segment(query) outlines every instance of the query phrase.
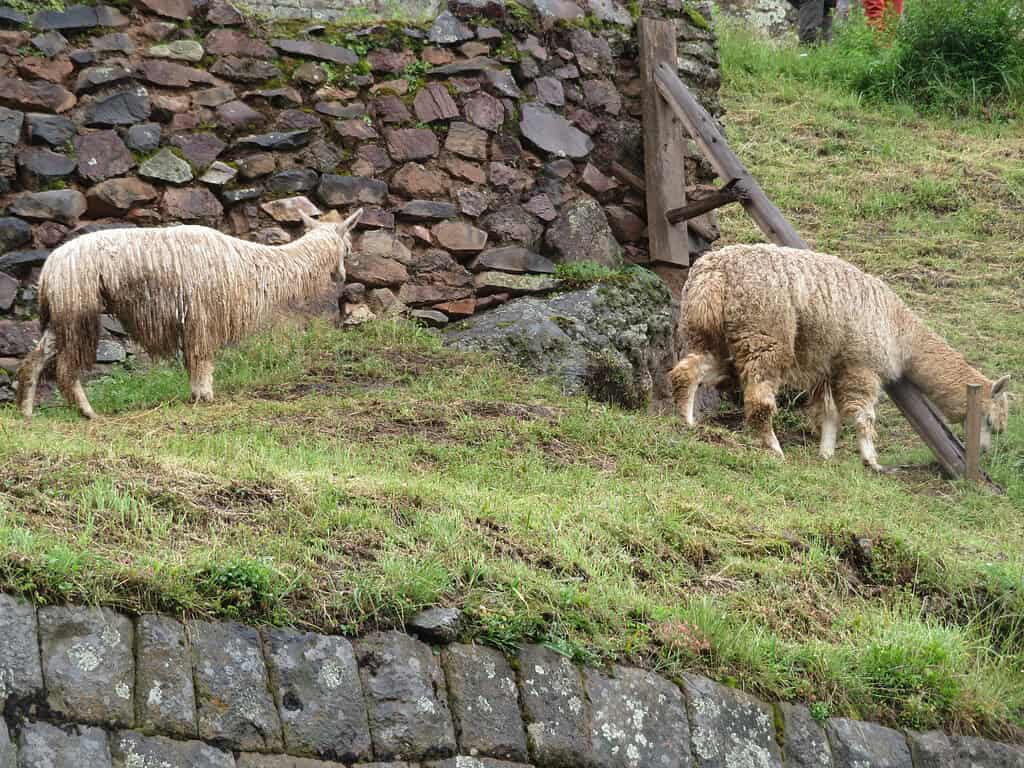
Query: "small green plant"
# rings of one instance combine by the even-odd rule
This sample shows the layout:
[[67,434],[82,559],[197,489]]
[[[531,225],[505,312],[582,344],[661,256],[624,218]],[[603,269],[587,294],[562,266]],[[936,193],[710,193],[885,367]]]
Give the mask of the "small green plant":
[[824,723],[831,715],[830,709],[827,703],[820,701],[817,701],[810,703],[809,708],[810,713],[813,719],[820,723]]
[[422,59],[416,59],[403,69],[402,75],[408,84],[408,93],[413,96],[423,87],[426,74],[431,69],[431,65],[426,61]]
[[613,269],[594,261],[579,261],[555,265],[555,277],[569,287],[585,287],[600,283],[619,282],[628,279],[628,274],[621,269]]

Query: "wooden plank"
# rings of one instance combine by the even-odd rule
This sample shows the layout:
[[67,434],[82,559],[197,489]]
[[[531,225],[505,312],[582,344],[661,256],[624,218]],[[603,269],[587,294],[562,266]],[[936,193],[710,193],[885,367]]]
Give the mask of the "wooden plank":
[[685,150],[688,137],[684,125],[673,118],[672,111],[654,88],[654,73],[658,67],[675,67],[677,62],[676,47],[676,27],[674,21],[641,18],[639,30],[641,80],[643,84],[643,113],[646,203],[650,257],[652,261],[690,266],[689,243],[686,223],[670,224],[663,214],[670,209],[682,207],[686,204]]
[[713,119],[681,81],[673,68],[662,63],[655,68],[654,81],[659,91],[678,117],[719,176],[726,180],[737,179],[737,186],[743,195],[741,202],[748,213],[771,241],[778,245],[807,249],[807,245],[788,221],[770,201],[760,186],[729,147]]
[[981,452],[981,386],[977,384],[967,384],[967,415],[965,428],[966,450],[966,476],[968,480],[975,482],[981,482],[980,458]]
[[612,174],[617,178],[631,187],[636,191],[646,195],[646,185],[643,179],[638,176],[628,169],[617,162],[612,162],[611,167]]
[[[681,81],[672,67],[659,64],[655,70],[655,82],[659,91],[689,132],[720,177],[724,179],[738,179],[737,186],[743,196],[741,201],[750,216],[772,242],[779,245],[805,249],[810,248],[779,210],[772,204],[759,185],[728,146],[716,123]],[[947,426],[939,412],[913,383],[903,378],[885,385],[885,390],[893,402],[936,457],[944,473],[951,478],[962,477],[967,469],[966,449]],[[982,480],[993,490],[1002,490],[980,469]]]
[[672,224],[690,220],[730,203],[740,201],[741,193],[736,186],[738,180],[732,179],[720,189],[708,195],[682,207],[668,210],[665,215],[666,219]]

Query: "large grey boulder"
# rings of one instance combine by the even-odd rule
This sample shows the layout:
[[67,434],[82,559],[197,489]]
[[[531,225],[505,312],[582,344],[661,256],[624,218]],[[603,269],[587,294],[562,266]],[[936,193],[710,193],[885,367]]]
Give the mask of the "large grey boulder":
[[674,358],[673,327],[670,294],[660,279],[652,273],[636,267],[605,283],[546,297],[531,297],[514,300],[492,311],[453,325],[445,334],[446,345],[469,350],[493,350],[535,372],[558,378],[568,393],[586,393],[600,400],[635,408],[645,405],[664,385],[665,375]]

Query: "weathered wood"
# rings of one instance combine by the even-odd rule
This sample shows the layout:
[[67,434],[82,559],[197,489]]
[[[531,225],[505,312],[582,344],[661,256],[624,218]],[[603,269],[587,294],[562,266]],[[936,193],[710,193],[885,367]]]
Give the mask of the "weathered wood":
[[643,179],[619,163],[613,161],[610,168],[613,175],[617,178],[625,183],[636,191],[641,193],[646,194],[646,185]]
[[965,428],[966,450],[966,479],[976,482],[982,481],[980,466],[981,444],[981,386],[977,384],[967,384],[967,415]]
[[672,67],[660,63],[655,69],[654,80],[657,87],[719,176],[723,179],[738,179],[738,184],[745,193],[745,197],[741,202],[748,213],[773,243],[780,245],[807,249],[807,245],[788,221],[770,201],[760,186],[729,147],[713,119],[682,82]]
[[666,219],[672,224],[690,220],[730,203],[740,201],[744,193],[738,186],[738,179],[732,179],[720,189],[704,197],[689,203],[682,207],[669,210],[665,214]]
[[690,266],[689,241],[686,222],[671,225],[665,217],[666,211],[686,204],[685,150],[688,137],[684,125],[673,118],[672,110],[658,95],[653,85],[655,69],[676,67],[676,27],[674,21],[641,18],[639,30],[641,77],[643,84],[643,112],[646,202],[650,256],[653,261]]

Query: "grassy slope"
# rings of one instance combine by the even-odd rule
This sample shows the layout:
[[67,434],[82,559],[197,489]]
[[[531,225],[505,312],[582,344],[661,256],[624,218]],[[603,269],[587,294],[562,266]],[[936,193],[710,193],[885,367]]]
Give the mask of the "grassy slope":
[[[770,696],[814,701],[816,714],[845,713],[919,727],[937,725],[1005,734],[1024,722],[1024,479],[1024,420],[1016,416],[988,465],[1009,493],[995,498],[915,470],[897,479],[869,477],[860,466],[848,432],[834,464],[819,463],[799,412],[783,414],[786,464],[752,448],[747,434],[713,427],[688,436],[674,422],[563,397],[547,385],[487,359],[451,355],[428,334],[403,325],[378,324],[352,331],[279,329],[223,356],[218,367],[219,402],[199,409],[182,404],[186,377],[174,366],[95,382],[89,392],[105,420],[85,425],[61,407],[47,408],[26,428],[9,408],[0,411],[0,585],[47,601],[68,599],[357,632],[395,623],[422,605],[458,604],[468,611],[467,635],[505,646],[537,638],[590,661],[618,658],[643,662],[672,675],[694,668]],[[770,193],[810,240],[882,274],[938,327],[989,371],[1022,371],[1019,242],[1024,181],[1015,165],[1023,147],[1020,131],[977,123],[945,124],[895,110],[877,111],[788,75],[800,60],[757,58],[755,47],[726,45],[726,97],[732,141]],[[927,456],[886,408],[879,436],[888,461],[923,461]],[[731,211],[723,222],[729,240],[757,239],[745,219]]]

